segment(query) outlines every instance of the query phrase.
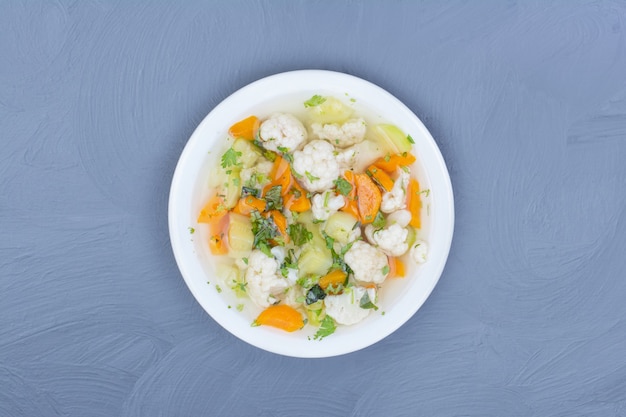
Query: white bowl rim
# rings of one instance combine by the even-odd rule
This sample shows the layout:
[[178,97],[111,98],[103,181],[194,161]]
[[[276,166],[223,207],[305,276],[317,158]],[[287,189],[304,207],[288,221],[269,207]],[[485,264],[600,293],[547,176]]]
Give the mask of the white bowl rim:
[[[452,187],[446,164],[434,139],[419,118],[403,103],[384,89],[370,82],[352,75],[333,71],[312,69],[285,72],[262,78],[236,91],[212,109],[195,130],[182,151],[172,179],[168,207],[168,222],[171,244],[178,267],[189,289],[206,312],[225,329],[238,338],[252,345],[270,352],[287,356],[307,358],[318,358],[342,355],[365,348],[387,337],[410,319],[424,303],[431,293],[443,272],[450,250],[454,228],[454,204]],[[223,120],[230,120],[250,103],[251,97],[259,103],[268,100],[267,91],[280,95],[322,90],[358,92],[362,95],[375,96],[377,101],[394,110],[394,117],[387,119],[413,135],[430,181],[431,197],[436,210],[432,219],[433,241],[429,241],[428,276],[421,290],[410,292],[415,285],[409,288],[401,306],[396,305],[384,315],[385,320],[377,320],[361,331],[351,332],[342,335],[340,331],[321,341],[309,341],[306,337],[294,338],[292,333],[286,333],[272,328],[243,326],[231,318],[237,313],[218,306],[220,295],[206,289],[206,276],[199,280],[205,282],[203,287],[196,278],[200,270],[199,261],[191,248],[188,229],[191,223],[189,215],[192,189],[198,174],[198,168],[206,156],[201,140],[208,134],[216,135],[227,130]],[[405,300],[411,296],[415,296],[411,303]]]

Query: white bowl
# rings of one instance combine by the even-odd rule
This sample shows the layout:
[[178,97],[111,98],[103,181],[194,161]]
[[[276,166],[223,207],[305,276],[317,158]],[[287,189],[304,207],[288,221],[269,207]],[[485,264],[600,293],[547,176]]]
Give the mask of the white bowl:
[[[420,120],[398,99],[374,84],[348,74],[319,70],[304,70],[278,74],[256,81],[234,93],[213,109],[199,125],[184,148],[173,176],[169,201],[169,231],[174,254],[182,275],[195,298],[210,316],[232,334],[256,347],[279,354],[296,357],[328,357],[349,353],[369,346],[388,336],[413,316],[426,300],[439,279],[445,265],[452,239],[454,220],[454,212],[452,188],[446,165],[434,140]],[[263,118],[276,111],[304,111],[303,102],[315,94],[330,95],[342,99],[374,122],[383,121],[394,124],[415,139],[414,152],[418,159],[415,168],[422,188],[430,188],[429,196],[424,199],[424,225],[419,235],[429,244],[428,261],[420,266],[410,268],[404,279],[388,279],[379,294],[379,309],[362,322],[352,326],[340,326],[335,333],[321,340],[311,340],[315,329],[308,326],[303,330],[289,333],[266,326],[252,327],[251,324],[261,310],[248,303],[241,312],[234,307],[243,302],[228,291],[217,292],[212,261],[204,237],[199,233],[190,234],[190,228],[198,229],[196,218],[208,195],[207,177],[211,164],[218,163],[218,158],[225,146],[228,128],[231,124],[252,114]]]

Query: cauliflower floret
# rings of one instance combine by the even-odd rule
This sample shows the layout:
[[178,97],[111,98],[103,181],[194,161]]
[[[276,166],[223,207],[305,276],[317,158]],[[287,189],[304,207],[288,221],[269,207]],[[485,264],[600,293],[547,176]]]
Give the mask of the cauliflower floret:
[[357,155],[357,151],[356,147],[351,147],[341,151],[335,151],[336,155],[335,157],[342,172],[353,167],[356,161]]
[[257,306],[264,308],[275,303],[278,299],[276,295],[284,292],[290,285],[288,280],[277,274],[279,264],[276,259],[269,257],[259,250],[253,250],[248,258],[248,267],[245,273],[245,280],[247,284],[247,291],[250,298]]
[[262,123],[260,127],[260,138],[265,148],[277,152],[282,152],[277,148],[286,149],[286,152],[290,152],[298,148],[307,138],[307,131],[301,122],[293,115],[285,113],[276,113]]
[[372,225],[368,225],[365,230],[365,234],[369,241],[376,246],[387,255],[392,256],[402,256],[408,249],[408,245],[406,241],[408,234],[408,230],[396,223],[386,228],[376,230]]
[[426,242],[422,240],[417,240],[412,246],[410,251],[410,255],[414,262],[419,263],[423,263],[427,261],[428,246]]
[[367,294],[373,303],[376,299],[376,291],[374,288],[368,289],[361,287],[354,287],[349,291],[345,291],[339,295],[329,295],[323,300],[326,307],[326,314],[333,318],[337,323],[345,325],[352,325],[366,318],[370,313],[372,309],[365,309],[360,307],[360,300]]
[[293,162],[292,166],[302,184],[308,191],[315,192],[323,191],[333,187],[333,182],[339,177],[340,171],[339,165],[334,154],[334,147],[328,142],[321,140],[313,140],[305,146],[302,151],[297,151],[293,153]]
[[363,141],[366,131],[366,126],[365,121],[361,118],[348,120],[341,125],[337,123],[326,124],[314,123],[310,126],[313,132],[319,139],[324,139],[329,141],[334,145],[341,148],[347,147]]
[[312,199],[312,209],[313,217],[317,220],[326,220],[334,213],[344,206],[345,200],[342,195],[335,195],[333,191],[328,190],[322,193],[314,195]]
[[411,213],[406,210],[397,210],[387,216],[387,225],[397,224],[403,227],[407,227],[411,220]]
[[380,209],[385,213],[389,213],[406,208],[406,191],[410,178],[409,174],[400,168],[398,177],[395,181],[394,185],[391,191],[383,193],[381,205]]
[[253,186],[262,185],[269,180],[269,175],[273,167],[273,163],[267,160],[263,160],[254,166],[249,168],[245,168],[240,171],[240,175],[241,183],[245,185]]
[[389,268],[386,255],[378,249],[368,243],[361,241],[356,241],[344,256],[344,260],[352,270],[354,274],[354,278],[358,281],[379,284],[385,280],[389,272]]

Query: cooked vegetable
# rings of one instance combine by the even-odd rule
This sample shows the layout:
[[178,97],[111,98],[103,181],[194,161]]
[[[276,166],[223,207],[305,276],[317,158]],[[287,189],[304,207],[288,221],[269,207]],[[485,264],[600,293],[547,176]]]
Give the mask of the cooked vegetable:
[[421,208],[422,206],[420,196],[420,187],[418,181],[412,178],[411,178],[408,185],[407,190],[407,208],[411,214],[411,218],[410,225],[416,228],[421,228]]
[[341,270],[337,269],[330,272],[321,278],[319,282],[319,287],[325,291],[330,285],[334,288],[344,284],[347,277],[347,273]]
[[246,140],[251,141],[256,137],[256,133],[260,125],[260,120],[255,116],[250,116],[232,125],[229,130],[229,135],[235,138],[242,138]]
[[376,160],[373,164],[388,173],[392,173],[396,171],[399,167],[409,167],[414,163],[416,159],[414,155],[409,152],[404,152],[400,154],[395,154],[391,155],[389,153],[385,156]]
[[358,220],[353,215],[346,212],[340,212],[335,213],[329,217],[324,227],[325,233],[343,245],[345,245],[351,241],[351,237],[357,238],[356,237],[360,236],[360,229],[358,226]]
[[265,325],[275,327],[290,332],[300,329],[305,325],[301,314],[295,308],[283,304],[278,305],[273,305],[264,309],[253,323],[257,325]]
[[355,180],[357,192],[357,202],[360,221],[364,224],[368,224],[373,222],[378,211],[379,211],[382,198],[380,190],[367,174],[355,174]]
[[235,258],[240,258],[249,254],[252,249],[254,240],[250,218],[241,214],[232,212],[229,214],[228,231],[228,255]]
[[379,142],[388,152],[395,153],[409,152],[412,148],[412,142],[409,140],[407,135],[395,125],[387,124],[379,124],[373,127],[374,137],[378,139]]
[[326,97],[314,96],[305,103],[310,117],[312,121],[323,124],[332,123],[340,123],[345,121],[351,116],[353,112],[351,108],[344,104],[339,100],[333,97]]
[[265,200],[249,195],[239,199],[236,205],[232,210],[235,213],[246,215],[250,215],[251,212],[254,211],[264,212],[266,208],[267,204]]
[[371,176],[372,179],[386,191],[388,192],[392,190],[394,182],[388,174],[384,171],[375,165],[371,165],[367,168],[366,173]]

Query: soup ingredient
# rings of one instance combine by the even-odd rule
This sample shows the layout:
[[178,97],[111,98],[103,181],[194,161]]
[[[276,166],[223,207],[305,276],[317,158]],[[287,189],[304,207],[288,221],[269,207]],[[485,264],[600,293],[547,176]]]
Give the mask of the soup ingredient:
[[391,191],[383,193],[381,205],[381,210],[385,213],[391,213],[406,208],[407,206],[406,202],[407,188],[409,184],[410,175],[400,168],[397,172],[397,178]]
[[396,171],[399,167],[408,167],[412,165],[416,160],[415,156],[409,152],[405,152],[400,154],[394,154],[392,155],[388,153],[385,157],[377,159],[374,164],[388,173],[392,173]]
[[376,300],[376,290],[373,288],[354,287],[338,295],[328,295],[324,301],[326,308],[326,314],[334,319],[337,323],[345,325],[351,325],[359,322],[368,316],[371,312],[371,308],[362,308],[360,304],[366,295],[369,300]]
[[258,129],[260,125],[260,120],[255,116],[250,116],[236,123],[230,127],[229,131],[229,135],[235,138],[242,138],[246,140],[252,141],[255,137]]
[[370,283],[379,284],[383,282],[387,276],[389,271],[387,256],[377,248],[363,241],[356,241],[345,254],[344,258],[345,262],[352,270],[354,274],[354,278],[358,281],[365,283]]
[[354,175],[357,194],[357,204],[360,221],[364,224],[372,223],[373,222],[381,204],[381,194],[380,190],[367,174],[363,173]]
[[370,242],[381,250],[385,254],[396,257],[402,255],[407,252],[408,248],[406,241],[408,234],[408,230],[402,227],[398,224],[393,224],[386,228],[376,229],[371,225],[368,225],[365,230],[365,234]]
[[261,307],[266,307],[279,301],[279,297],[290,285],[289,281],[279,273],[279,265],[278,261],[259,250],[253,250],[248,257],[248,267],[245,274],[245,280],[247,284],[247,292],[253,302]]
[[313,140],[306,145],[303,150],[294,152],[293,157],[293,169],[296,174],[298,179],[302,184],[306,190],[313,192],[320,192],[333,187],[333,183],[339,176],[339,166],[334,154],[334,146],[327,142],[322,140]]
[[403,132],[397,126],[389,124],[379,124],[374,126],[373,130],[381,145],[389,152],[394,154],[411,151],[413,142],[413,140]]
[[361,118],[349,120],[342,124],[336,123],[320,124],[322,123],[313,123],[311,126],[312,131],[319,139],[323,139],[328,141],[335,146],[339,148],[345,148],[363,141],[366,133],[366,126],[365,121]]
[[418,182],[414,179],[410,179],[408,183],[407,190],[407,207],[411,214],[411,218],[410,225],[416,228],[421,228],[421,208],[420,187]]
[[327,220],[332,214],[336,212],[345,205],[345,198],[341,195],[336,195],[331,189],[319,194],[314,195],[312,199],[312,209],[313,217],[317,220]]
[[278,113],[273,115],[262,123],[260,127],[260,138],[264,147],[265,148],[275,152],[285,153],[298,149],[303,142],[307,140],[307,131],[301,122],[294,115],[283,113]]
[[411,258],[417,263],[423,263],[427,261],[428,246],[426,242],[422,240],[417,240],[412,246],[410,252]]
[[255,321],[255,325],[266,325],[278,328],[290,332],[300,329],[305,325],[301,314],[294,308],[284,304],[270,306],[262,311]]
[[313,96],[312,99],[305,102],[305,107],[307,107],[309,116],[313,122],[324,124],[331,123],[341,123],[349,119],[353,112],[351,108],[339,100],[333,97],[323,97],[320,99],[316,99],[317,96]]

